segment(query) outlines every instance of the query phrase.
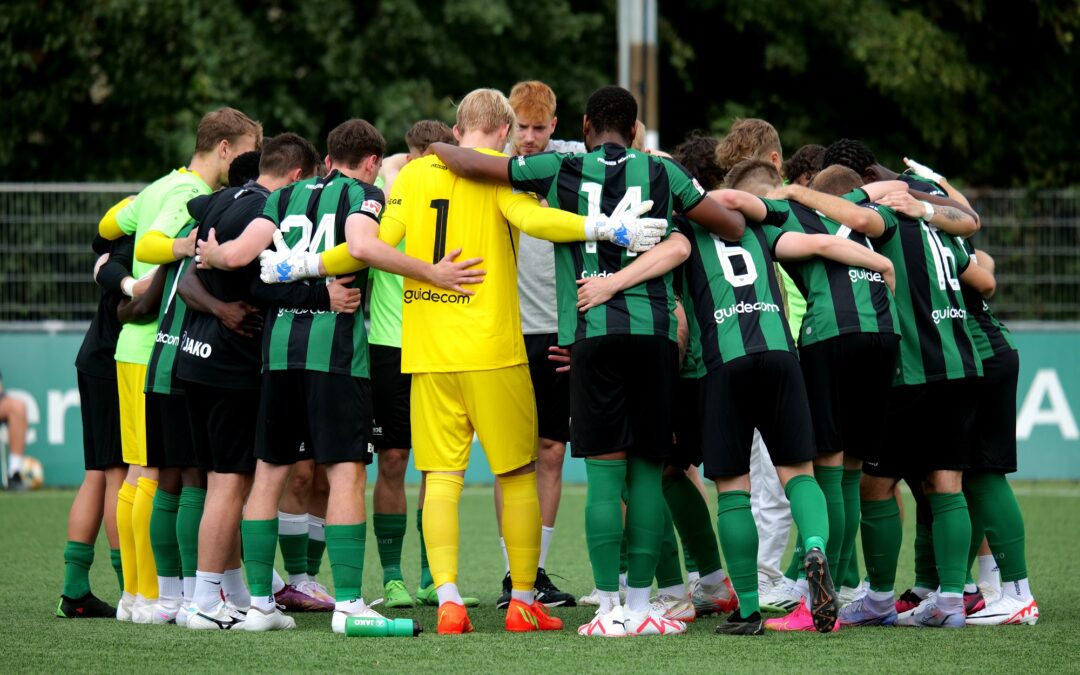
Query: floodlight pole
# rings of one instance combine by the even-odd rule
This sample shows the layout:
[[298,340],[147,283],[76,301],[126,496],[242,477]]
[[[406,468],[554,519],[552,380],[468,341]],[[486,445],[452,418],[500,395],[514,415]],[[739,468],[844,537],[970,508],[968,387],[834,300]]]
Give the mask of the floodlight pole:
[[645,146],[651,148],[658,148],[658,131],[659,127],[658,98],[657,10],[658,0],[618,0],[618,66],[619,84],[630,91],[638,101],[640,118],[647,128]]

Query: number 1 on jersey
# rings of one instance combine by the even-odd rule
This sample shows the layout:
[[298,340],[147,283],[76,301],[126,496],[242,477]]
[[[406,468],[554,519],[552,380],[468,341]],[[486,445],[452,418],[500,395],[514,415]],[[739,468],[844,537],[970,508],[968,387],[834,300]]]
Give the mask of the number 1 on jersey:
[[433,259],[433,264],[438,264],[440,260],[445,257],[447,224],[448,220],[449,200],[445,199],[435,199],[430,201],[430,207],[436,211],[436,222]]

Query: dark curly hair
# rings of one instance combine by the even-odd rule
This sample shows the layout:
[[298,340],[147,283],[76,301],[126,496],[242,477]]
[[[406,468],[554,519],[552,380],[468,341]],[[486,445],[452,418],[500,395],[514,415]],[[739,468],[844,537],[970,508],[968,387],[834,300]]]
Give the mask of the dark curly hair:
[[824,146],[813,144],[808,144],[799,148],[782,166],[782,173],[789,182],[794,183],[801,177],[808,174],[808,180],[812,179],[815,174],[821,169],[822,158],[826,150]]
[[874,154],[866,144],[858,140],[846,139],[841,139],[831,144],[825,151],[822,157],[821,168],[823,169],[835,164],[839,164],[848,167],[863,176],[868,168],[877,164]]
[[637,102],[629,91],[621,87],[610,85],[599,88],[591,94],[586,104],[585,114],[588,118],[593,131],[597,134],[607,131],[618,133],[623,136],[629,141],[633,135],[637,120],[638,109]]
[[715,189],[721,186],[725,173],[716,160],[716,149],[720,142],[717,138],[694,133],[688,137],[672,151],[672,157],[684,167],[692,175],[697,178],[703,187],[707,190]]

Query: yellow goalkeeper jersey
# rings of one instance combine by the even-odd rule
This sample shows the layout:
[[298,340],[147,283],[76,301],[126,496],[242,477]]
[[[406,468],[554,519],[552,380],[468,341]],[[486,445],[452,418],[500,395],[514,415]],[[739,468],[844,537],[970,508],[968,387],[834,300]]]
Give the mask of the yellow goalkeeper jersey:
[[[477,257],[484,258],[478,267],[487,272],[483,283],[466,287],[476,294],[465,295],[406,278],[404,283],[402,323],[402,372],[413,373],[489,370],[528,363],[521,330],[517,284],[517,249],[520,229],[532,235],[559,241],[583,240],[584,218],[564,211],[542,207],[533,195],[517,192],[511,188],[468,180],[454,174],[434,155],[410,161],[397,177],[380,225],[380,238],[394,246],[405,236],[405,251],[408,256],[437,263],[449,252],[461,247],[460,260]],[[479,150],[488,154],[503,156],[492,150]]]

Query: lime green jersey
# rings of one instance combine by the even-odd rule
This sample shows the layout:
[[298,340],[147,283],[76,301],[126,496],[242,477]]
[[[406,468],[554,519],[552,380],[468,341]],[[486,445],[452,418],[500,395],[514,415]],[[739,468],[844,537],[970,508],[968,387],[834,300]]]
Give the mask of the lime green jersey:
[[[125,207],[117,215],[117,223],[125,234],[134,235],[136,247],[143,236],[150,231],[158,231],[171,238],[175,238],[180,230],[190,219],[187,209],[187,202],[197,196],[210,193],[211,189],[199,175],[184,168],[180,168],[155,181],[145,188]],[[118,339],[115,356],[117,361],[144,365],[149,362],[157,331],[157,323],[151,322],[142,324],[124,324]],[[132,274],[135,278],[141,278],[156,266],[136,259],[133,263]]]
[[[368,337],[369,344],[401,348],[402,311],[404,288],[404,278],[399,275],[371,268],[372,285],[370,301],[370,329]],[[404,252],[405,241],[403,239],[397,246],[398,250]]]

